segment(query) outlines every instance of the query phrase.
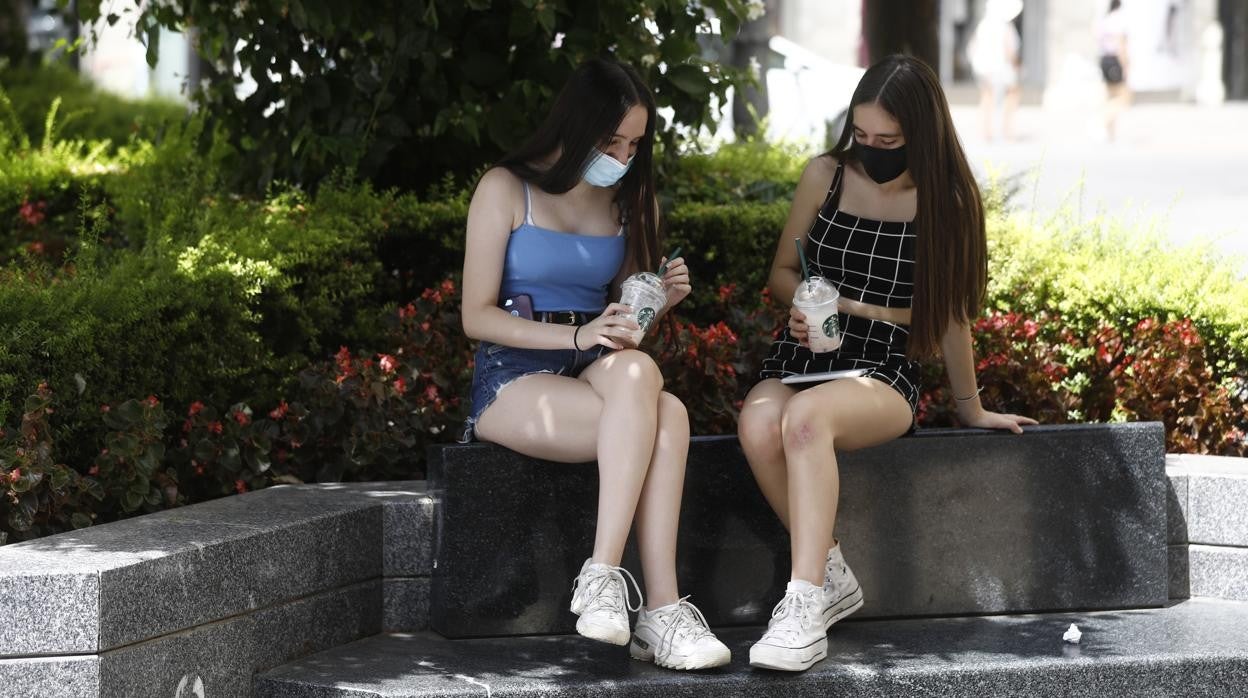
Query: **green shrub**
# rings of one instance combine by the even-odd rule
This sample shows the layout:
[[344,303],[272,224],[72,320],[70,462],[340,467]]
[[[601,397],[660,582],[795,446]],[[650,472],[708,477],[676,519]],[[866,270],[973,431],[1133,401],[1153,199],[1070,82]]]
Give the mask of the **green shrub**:
[[58,140],[107,142],[113,150],[128,143],[134,138],[155,138],[167,125],[182,121],[187,115],[187,107],[173,100],[156,98],[137,100],[127,99],[97,88],[67,65],[54,62],[35,67],[8,68],[4,73],[3,87],[11,100],[23,132],[42,138],[47,115],[54,99],[60,99],[59,116],[52,135]]
[[659,158],[659,193],[665,200],[696,202],[706,204],[733,204],[745,201],[774,202],[790,202],[804,167],[815,154],[804,146],[789,143],[773,144],[757,138],[750,139],[724,144],[710,152],[694,150],[669,158]]
[[1248,371],[1248,288],[1236,261],[1220,256],[1210,244],[1170,245],[1157,232],[1128,227],[1116,220],[1099,218],[1080,223],[1065,212],[1036,222],[1029,217],[1002,212],[989,217],[990,265],[989,307],[1033,316],[1040,312],[1059,313],[1070,330],[1080,337],[1090,337],[1103,323],[1127,333],[1143,318],[1159,318],[1165,321],[1191,318],[1210,349],[1216,369],[1222,377]]

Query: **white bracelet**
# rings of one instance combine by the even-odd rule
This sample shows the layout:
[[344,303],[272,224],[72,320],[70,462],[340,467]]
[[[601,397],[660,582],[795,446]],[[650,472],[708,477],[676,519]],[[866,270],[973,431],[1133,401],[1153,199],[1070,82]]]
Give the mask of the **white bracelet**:
[[977,397],[981,394],[984,389],[984,386],[980,386],[972,395],[966,397],[962,397],[954,396],[955,401],[968,401],[973,399]]

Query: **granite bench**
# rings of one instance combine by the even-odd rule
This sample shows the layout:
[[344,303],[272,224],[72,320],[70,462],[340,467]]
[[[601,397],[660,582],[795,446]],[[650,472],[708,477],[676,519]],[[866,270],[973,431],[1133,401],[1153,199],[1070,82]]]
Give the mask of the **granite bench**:
[[101,696],[249,696],[253,675],[305,655],[386,631],[419,630],[426,626],[431,506],[422,482],[282,486],[0,547],[0,695],[45,698]]
[[[1022,436],[976,430],[925,429],[891,443],[840,456],[842,491],[837,531],[847,558],[863,585],[866,605],[854,618],[895,618],[1158,607],[1168,599],[1167,496],[1163,429],[1158,422],[1031,427]],[[492,444],[433,446],[429,452],[429,489],[436,502],[430,628],[450,638],[572,633],[575,618],[567,611],[573,577],[591,550],[598,475],[593,464],[560,464],[530,459]],[[680,584],[714,626],[764,625],[789,576],[788,536],[758,492],[735,437],[695,437],[691,445],[678,546]],[[630,545],[624,565],[640,577],[640,569]]]

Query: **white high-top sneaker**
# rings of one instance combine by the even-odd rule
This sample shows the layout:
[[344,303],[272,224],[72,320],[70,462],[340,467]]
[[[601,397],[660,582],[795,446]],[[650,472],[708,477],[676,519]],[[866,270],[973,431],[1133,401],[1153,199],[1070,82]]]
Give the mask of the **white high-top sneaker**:
[[630,647],[630,654],[634,659],[649,661],[666,668],[682,670],[705,669],[729,664],[732,652],[711,632],[703,614],[683,597],[677,602],[649,611],[643,608],[639,612],[636,627]]
[[803,671],[827,656],[826,626],[823,621],[823,610],[826,605],[824,592],[821,588],[803,580],[795,580],[788,583],[785,596],[775,607],[767,630],[759,641],[752,646],[750,652],[750,665],[757,667],[790,671]]
[[[600,563],[592,563],[592,559],[587,558],[573,584],[573,595],[570,610],[580,616],[575,627],[579,634],[592,639],[617,645],[628,645],[630,634],[628,611],[638,611],[642,604],[640,591],[635,580],[627,570]],[[636,607],[630,605],[624,575],[628,576],[637,592],[638,600]]]
[[833,624],[850,615],[863,606],[863,594],[858,581],[852,571],[845,562],[838,542],[828,551],[823,588],[827,604],[823,613],[825,631]]

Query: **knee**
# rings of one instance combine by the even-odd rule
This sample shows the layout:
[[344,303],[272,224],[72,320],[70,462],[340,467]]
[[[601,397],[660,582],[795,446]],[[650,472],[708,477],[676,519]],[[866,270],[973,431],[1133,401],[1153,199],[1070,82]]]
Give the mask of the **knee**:
[[620,387],[627,387],[644,392],[658,393],[663,388],[663,379],[657,364],[651,356],[639,350],[628,349],[617,352],[611,356],[610,373],[613,383]]
[[830,416],[823,411],[819,401],[803,394],[798,394],[791,399],[786,406],[781,421],[781,430],[783,446],[786,452],[801,450],[813,447],[830,445],[835,435],[835,425]]
[[689,431],[689,420],[687,408],[681,400],[670,392],[660,391],[658,402],[658,412],[660,425],[667,430],[682,430],[687,435]]
[[781,448],[781,425],[779,411],[768,405],[753,406],[748,404],[742,408],[738,422],[738,437],[742,447],[748,453],[756,453]]

